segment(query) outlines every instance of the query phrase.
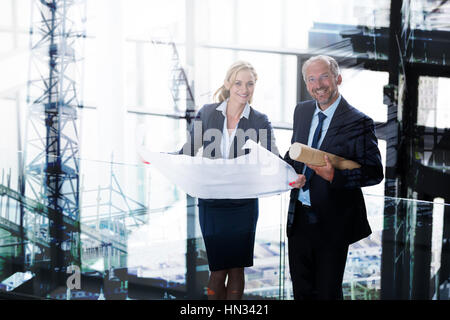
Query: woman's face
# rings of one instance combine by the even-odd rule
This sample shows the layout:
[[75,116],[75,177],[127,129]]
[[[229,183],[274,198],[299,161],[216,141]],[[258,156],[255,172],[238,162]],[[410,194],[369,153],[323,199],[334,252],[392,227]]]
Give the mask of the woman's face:
[[253,74],[250,70],[242,70],[237,73],[235,80],[232,84],[228,82],[228,87],[226,83],[227,89],[229,86],[230,96],[230,101],[241,104],[245,104],[248,102],[250,102],[254,92],[255,84],[256,80]]

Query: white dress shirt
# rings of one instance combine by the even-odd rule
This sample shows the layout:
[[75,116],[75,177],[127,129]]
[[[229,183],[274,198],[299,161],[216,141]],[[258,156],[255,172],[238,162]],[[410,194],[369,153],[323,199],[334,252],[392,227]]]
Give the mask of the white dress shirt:
[[[339,95],[338,99],[329,107],[324,111],[319,108],[316,101],[316,107],[311,123],[308,140],[308,146],[311,146],[315,130],[319,122],[318,117],[319,112],[325,113],[326,117],[323,121],[321,133],[318,143],[317,149],[319,149],[326,134],[334,114],[341,100],[341,95]],[[311,205],[310,198],[310,189],[304,191],[300,188],[298,199],[301,202],[306,205]],[[304,174],[306,169],[306,165],[305,164],[302,174]]]
[[[228,130],[227,127],[227,118],[226,113],[228,101],[230,99],[225,99],[216,109],[216,110],[221,111],[225,119],[224,120],[222,136],[221,149],[221,151],[223,158],[229,158],[229,156],[231,144],[235,136],[237,127],[238,127],[239,122],[238,122],[230,135]],[[240,117],[241,120],[243,116],[247,119],[248,119],[250,111],[250,106],[247,102]]]

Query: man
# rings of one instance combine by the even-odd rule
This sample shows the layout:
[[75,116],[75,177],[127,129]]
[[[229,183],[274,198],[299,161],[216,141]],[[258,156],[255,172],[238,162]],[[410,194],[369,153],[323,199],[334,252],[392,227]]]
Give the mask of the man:
[[290,184],[295,188],[291,191],[287,226],[290,274],[293,283],[294,299],[326,299],[331,300],[342,299],[342,282],[349,245],[371,234],[371,230],[367,220],[366,210],[361,187],[378,184],[383,178],[383,171],[380,154],[374,132],[374,121],[367,116],[351,106],[339,93],[338,86],[343,82],[337,62],[331,57],[320,55],[311,58],[305,62],[302,70],[307,89],[314,100],[299,103],[295,108],[293,134],[291,143],[298,142],[355,161],[361,165],[359,169],[345,170],[335,169],[325,155],[326,165],[321,167],[315,166],[307,166],[290,158],[288,152],[285,156],[285,160],[292,165],[298,174],[298,179]]

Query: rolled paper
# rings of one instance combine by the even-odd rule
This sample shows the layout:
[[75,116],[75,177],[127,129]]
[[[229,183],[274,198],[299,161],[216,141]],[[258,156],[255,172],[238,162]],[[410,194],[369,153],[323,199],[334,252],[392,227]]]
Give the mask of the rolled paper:
[[339,170],[360,168],[362,166],[354,161],[346,159],[342,157],[310,147],[306,145],[297,142],[292,144],[290,148],[289,153],[290,158],[296,161],[302,162],[309,165],[322,166],[326,165],[324,158],[325,155],[327,155],[333,167]]

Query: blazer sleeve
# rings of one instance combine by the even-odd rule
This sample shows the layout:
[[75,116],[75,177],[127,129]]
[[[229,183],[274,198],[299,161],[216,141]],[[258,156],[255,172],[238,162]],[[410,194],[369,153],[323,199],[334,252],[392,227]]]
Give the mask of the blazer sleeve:
[[[293,122],[293,128],[291,140],[291,145],[295,142],[297,142],[294,140],[296,129],[298,124],[296,123],[297,115],[299,109],[299,105],[297,105],[294,111]],[[297,173],[299,173],[297,170],[298,165],[295,164],[295,160],[291,159],[289,155],[289,149],[288,149],[283,159],[286,162],[290,165],[296,169]]]
[[279,156],[279,151],[277,145],[276,147],[276,142],[274,132],[271,123],[266,115],[263,115],[262,123],[261,128],[261,130],[262,128],[264,133],[260,136],[260,142],[262,146],[276,155]]
[[203,116],[204,106],[197,113],[195,117],[191,122],[186,142],[183,146],[178,152],[178,154],[182,154],[186,155],[195,156],[198,151],[203,145]]
[[375,128],[373,120],[367,117],[366,117],[361,120],[357,130],[351,130],[354,132],[346,136],[354,152],[353,160],[357,162],[362,166],[360,168],[349,170],[348,169],[344,170],[335,169],[334,177],[331,183],[331,188],[359,188],[379,184],[384,178],[380,152],[378,148],[377,141],[375,134]]

